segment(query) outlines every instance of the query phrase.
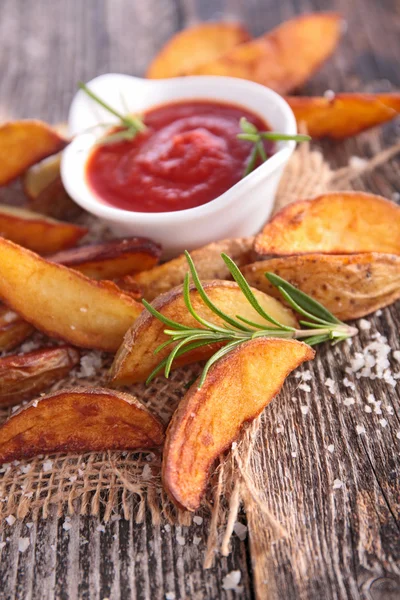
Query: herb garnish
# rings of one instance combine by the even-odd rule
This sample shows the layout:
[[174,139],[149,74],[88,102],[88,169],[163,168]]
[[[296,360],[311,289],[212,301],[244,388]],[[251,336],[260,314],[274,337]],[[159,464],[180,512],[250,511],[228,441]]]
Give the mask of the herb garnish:
[[244,117],[240,118],[240,127],[243,132],[236,135],[238,139],[252,142],[254,144],[246,167],[242,177],[245,177],[255,169],[258,157],[263,163],[269,158],[265,151],[263,140],[280,141],[290,141],[303,142],[312,140],[310,136],[301,134],[291,135],[268,131],[259,131],[258,128]]
[[175,344],[169,356],[160,362],[147,379],[147,384],[163,369],[167,379],[174,359],[191,350],[214,343],[227,343],[206,362],[199,383],[199,389],[203,384],[210,367],[222,357],[241,344],[258,337],[267,337],[302,340],[312,346],[329,340],[335,344],[357,334],[358,330],[340,321],[318,302],[296,288],[280,277],[272,273],[265,274],[270,283],[276,287],[282,296],[295,311],[307,319],[298,322],[307,329],[298,329],[282,324],[263,310],[246,280],[233,260],[225,254],[220,254],[232,276],[250,304],[266,321],[265,325],[250,321],[238,315],[234,318],[220,310],[207,295],[201,282],[190,254],[185,252],[193,282],[203,302],[208,308],[225,322],[227,326],[221,326],[202,318],[193,308],[190,296],[190,274],[186,275],[183,287],[184,302],[191,315],[198,321],[202,328],[189,327],[165,317],[145,300],[142,301],[147,310],[155,317],[169,327],[163,332],[171,338],[155,350],[155,354],[171,344]]
[[106,103],[100,98],[82,82],[78,82],[78,87],[97,103],[120,120],[120,124],[117,131],[101,138],[99,144],[110,144],[122,141],[133,140],[137,134],[146,130],[147,129],[140,115],[123,115],[115,109]]

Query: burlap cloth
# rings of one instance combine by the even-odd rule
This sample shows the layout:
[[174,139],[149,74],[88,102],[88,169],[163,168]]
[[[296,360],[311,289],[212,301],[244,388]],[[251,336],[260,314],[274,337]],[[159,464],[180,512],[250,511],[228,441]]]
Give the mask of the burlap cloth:
[[[139,522],[143,519],[146,510],[150,510],[154,524],[164,519],[172,523],[190,524],[191,514],[177,510],[165,496],[160,483],[160,454],[152,452],[106,452],[99,454],[42,456],[23,462],[16,462],[0,467],[0,521],[10,515],[23,519],[75,513],[97,515],[106,522],[116,513],[128,519],[132,516]],[[224,555],[229,552],[229,542],[243,495],[251,496],[252,501],[261,505],[270,527],[281,528],[263,504],[261,488],[264,484],[262,478],[257,478],[257,444],[264,443],[257,435],[261,417],[243,431],[240,439],[226,455],[221,457],[202,507],[202,513],[211,512],[207,555],[204,564],[209,567],[218,544]],[[286,169],[277,195],[275,211],[293,201],[314,196],[328,190],[363,187],[359,175],[388,161],[400,150],[400,144],[382,152],[370,161],[351,161],[349,166],[333,172],[319,150],[312,150],[307,143],[297,149]],[[194,365],[174,372],[169,380],[160,377],[147,387],[142,384],[132,386],[126,389],[167,422],[191,381],[199,374],[201,366]],[[112,359],[104,354],[88,352],[83,365],[66,381],[60,382],[52,388],[107,385],[107,373]],[[40,334],[36,334],[30,346],[41,346]],[[6,419],[11,411],[3,409],[0,413],[0,421]]]

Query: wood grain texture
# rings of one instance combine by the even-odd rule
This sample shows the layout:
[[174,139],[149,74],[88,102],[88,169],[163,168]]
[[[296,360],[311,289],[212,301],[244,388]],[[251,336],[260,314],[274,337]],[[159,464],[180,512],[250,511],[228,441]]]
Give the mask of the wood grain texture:
[[[272,540],[269,522],[249,499],[246,503],[251,545],[233,538],[230,557],[217,557],[215,567],[206,573],[202,568],[206,524],[180,528],[153,528],[148,514],[142,524],[122,519],[98,529],[102,519],[72,516],[69,530],[64,517],[1,526],[0,540],[5,542],[0,561],[0,600],[104,600],[162,599],[170,591],[179,599],[247,598],[300,600],[394,600],[400,597],[399,514],[400,392],[380,380],[356,380],[356,390],[346,389],[344,367],[375,329],[386,335],[392,348],[399,348],[400,311],[398,305],[371,319],[372,330],[363,332],[352,348],[342,345],[333,352],[324,347],[312,367],[311,394],[298,388],[299,380],[293,377],[265,415],[258,457],[264,473],[265,499],[288,533],[287,538]],[[400,85],[398,65],[400,12],[397,0],[262,0],[47,0],[2,0],[0,7],[0,119],[15,117],[38,117],[53,122],[64,120],[78,81],[109,71],[143,74],[149,60],[176,29],[199,20],[224,17],[244,20],[256,36],[295,14],[315,10],[340,10],[348,20],[348,32],[335,56],[302,91],[308,94],[322,94],[326,89],[384,91]],[[334,165],[344,165],[350,156],[369,156],[398,139],[399,124],[391,124],[342,144],[323,143],[324,150]],[[362,179],[369,190],[390,198],[399,189],[400,161],[393,162]],[[242,571],[242,594],[222,590],[222,578],[233,569]],[[371,391],[382,404],[382,415],[365,412],[366,398]],[[30,537],[30,546],[23,554],[17,550],[19,537]],[[330,376],[337,384],[336,394],[330,394],[324,382]],[[343,399],[353,396],[355,404],[345,406]],[[365,427],[366,433],[357,436],[356,425]],[[335,478],[343,482],[343,487],[333,489]],[[185,537],[185,546],[178,544],[176,535]],[[203,538],[198,546],[192,542],[195,535]],[[388,421],[384,428],[380,423],[382,417]]]

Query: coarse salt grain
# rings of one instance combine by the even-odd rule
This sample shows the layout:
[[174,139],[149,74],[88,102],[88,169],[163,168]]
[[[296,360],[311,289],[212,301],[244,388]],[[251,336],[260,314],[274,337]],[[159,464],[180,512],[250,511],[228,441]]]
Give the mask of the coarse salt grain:
[[101,524],[100,524],[96,527],[96,531],[104,533],[105,531],[105,526]]
[[100,352],[93,351],[82,356],[80,362],[80,370],[77,374],[77,378],[89,378],[95,376],[97,372],[101,369],[102,365],[102,360]]
[[238,538],[242,541],[246,540],[247,534],[247,528],[244,524],[237,521],[234,525],[234,531]]
[[281,427],[277,427],[276,429],[276,433],[280,433],[279,434],[284,432],[284,428],[280,426]]
[[339,479],[335,479],[333,483],[333,489],[339,489],[343,487],[344,485],[344,483]]
[[37,399],[32,402],[32,407],[36,408],[38,406],[39,400]]
[[400,350],[397,350],[392,353],[393,358],[398,362],[400,362]]
[[371,329],[371,322],[365,319],[360,319],[358,323],[360,329],[366,331]]
[[396,434],[396,436],[399,440],[400,438],[400,432],[399,430]]
[[193,544],[198,545],[200,544],[202,538],[197,536],[194,536],[193,539]]
[[331,453],[335,452],[334,451],[334,446],[335,445],[331,444],[327,446],[328,451]]
[[198,525],[201,525],[203,522],[203,518],[201,516],[197,516],[197,515],[193,517],[193,522]]
[[350,397],[344,400],[343,403],[346,406],[350,406],[355,404],[355,399]]
[[30,539],[28,538],[19,538],[18,543],[18,551],[21,553],[25,552],[28,548],[30,545]]
[[165,595],[165,599],[168,600],[175,600],[176,596],[174,592],[167,592]]
[[311,391],[311,387],[306,383],[300,383],[298,387],[300,389],[306,392],[310,392]]
[[335,393],[335,382],[331,378],[327,378],[325,381],[325,385],[328,389],[331,394]]
[[150,480],[152,477],[152,471],[150,465],[146,464],[145,465],[142,472],[142,479],[146,480]]
[[358,435],[365,434],[366,432],[365,427],[360,425],[357,425],[356,427],[356,431]]
[[346,377],[343,380],[343,384],[344,386],[353,390],[355,390],[355,384]]
[[27,528],[30,529],[33,527],[33,522],[30,522],[26,524]]
[[80,307],[80,312],[86,313],[88,309],[85,307]]
[[307,415],[307,414],[309,411],[309,407],[307,406],[302,405],[300,408],[303,415]]
[[324,97],[329,100],[331,100],[335,98],[335,92],[333,90],[329,89],[324,92]]
[[368,160],[365,159],[357,156],[351,156],[348,163],[350,168],[355,169],[362,169],[368,164]]
[[295,451],[294,450],[291,454],[292,457],[295,458],[297,457],[297,452]]
[[16,522],[16,518],[12,515],[9,515],[5,520],[9,526],[12,526]]
[[367,413],[371,413],[372,412],[372,408],[368,405],[365,405],[364,407],[364,411]]
[[380,425],[384,428],[387,426],[388,422],[385,418],[383,418],[379,420]]
[[65,531],[69,531],[72,527],[72,525],[68,520],[67,522],[67,517],[62,526]]
[[222,586],[224,590],[238,590],[238,584],[240,583],[241,577],[241,571],[237,570],[234,570],[230,572],[223,578]]
[[184,546],[186,542],[185,538],[183,536],[179,535],[177,535],[176,538],[177,543],[182,546]]
[[53,462],[49,459],[44,462],[42,466],[42,470],[45,472],[51,471],[53,467]]

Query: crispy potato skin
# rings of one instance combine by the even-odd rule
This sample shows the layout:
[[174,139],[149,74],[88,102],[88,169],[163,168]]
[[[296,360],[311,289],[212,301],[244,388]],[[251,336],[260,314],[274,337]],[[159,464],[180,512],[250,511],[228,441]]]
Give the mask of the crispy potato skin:
[[373,252],[400,254],[400,206],[380,196],[359,192],[332,192],[320,196],[314,199],[295,202],[287,206],[277,213],[271,221],[265,225],[261,233],[256,236],[254,249],[257,256],[279,256],[322,252],[338,254]]
[[54,130],[45,123],[37,120],[20,120],[5,123],[0,126],[0,186],[9,183],[23,173],[27,168],[45,158],[62,150],[68,142],[64,139]]
[[52,384],[65,377],[80,361],[80,353],[76,348],[64,346],[62,347],[43,349],[24,354],[0,358],[0,406],[7,406],[14,405],[31,398],[43,391],[48,390]]
[[[145,310],[134,325],[125,336],[124,341],[117,354],[111,369],[111,375],[115,384],[125,384],[145,381],[153,370],[171,351],[171,345],[154,356],[154,351],[158,346],[169,338],[164,333],[165,325]],[[223,311],[233,317],[239,314],[247,319],[261,323],[265,323],[247,301],[236,283],[225,281],[203,282],[205,290],[212,301]],[[189,313],[183,299],[182,288],[179,287],[157,298],[152,304],[159,312],[171,319],[188,326],[197,328],[201,326]],[[280,302],[254,290],[258,300],[264,309],[280,321],[291,326],[296,326],[297,322],[292,312],[284,307]],[[183,355],[174,361],[173,368],[208,358],[219,348],[220,344],[214,344],[194,350]],[[191,293],[191,300],[194,308],[202,317],[219,325],[225,324],[218,316],[205,306],[197,291],[192,286]]]
[[197,510],[206,487],[210,468],[219,455],[227,449],[238,436],[244,424],[256,418],[280,390],[288,374],[304,361],[313,359],[315,353],[310,347],[303,343],[292,340],[258,338],[241,345],[212,366],[201,389],[197,389],[198,381],[193,384],[178,406],[168,427],[163,455],[162,478],[164,487],[171,499],[181,507],[192,511]]
[[161,50],[149,66],[146,76],[153,79],[173,77],[185,75],[198,66],[218,58],[223,54],[239,44],[250,40],[250,36],[247,30],[239,23],[215,23],[203,23],[186,29],[174,35]]
[[[231,279],[230,273],[221,257],[221,253],[226,253],[240,266],[247,264],[252,261],[252,247],[254,238],[238,238],[215,242],[190,252],[201,280],[222,279]],[[134,276],[144,298],[149,301],[183,283],[185,276],[189,269],[186,257],[183,255],[147,271],[143,271]]]
[[339,140],[355,135],[365,130],[390,120],[397,116],[400,111],[400,94],[396,93],[390,94],[337,94],[331,99],[323,97],[285,97],[291,107],[298,123],[305,123],[309,135],[315,139],[326,137]]
[[0,232],[3,237],[35,252],[46,255],[73,246],[88,232],[87,228],[68,223],[63,223],[24,209],[8,206],[0,205]]
[[22,319],[21,319],[19,315],[7,307],[0,305],[0,352],[11,350],[20,344],[34,332],[34,328],[28,323]]
[[333,12],[313,13],[300,16],[285,22],[276,28],[260,37],[238,46],[216,59],[187,71],[191,75],[218,75],[236,77],[253,81],[267,86],[281,94],[286,94],[304,84],[333,52],[337,45],[341,34],[342,20],[341,16]]
[[163,425],[133,396],[116,391],[100,388],[63,390],[53,393],[32,402],[11,416],[0,428],[0,463],[29,458],[41,454],[61,452],[66,453],[101,452],[105,450],[133,450],[139,448],[157,447],[162,444],[164,436]]
[[400,298],[400,256],[375,253],[364,253],[362,254],[340,255],[314,254],[282,257],[257,262],[241,269],[250,285],[274,297],[281,298],[279,292],[265,277],[265,272],[271,272],[280,276],[321,303],[338,318],[343,321],[360,318],[392,303]]
[[116,351],[120,345],[126,332],[143,310],[143,306],[135,301],[110,282],[98,282],[90,279],[81,274],[66,267],[49,262],[35,254],[0,237],[0,262],[1,266],[0,289],[0,298],[24,319],[40,330],[52,337],[60,338],[75,346],[99,349],[110,352]]
[[49,260],[69,267],[82,273],[88,277],[98,280],[119,278],[132,273],[152,268],[156,265],[161,255],[161,246],[146,238],[133,237],[133,238],[118,239],[102,243],[79,247],[57,253],[51,256]]

